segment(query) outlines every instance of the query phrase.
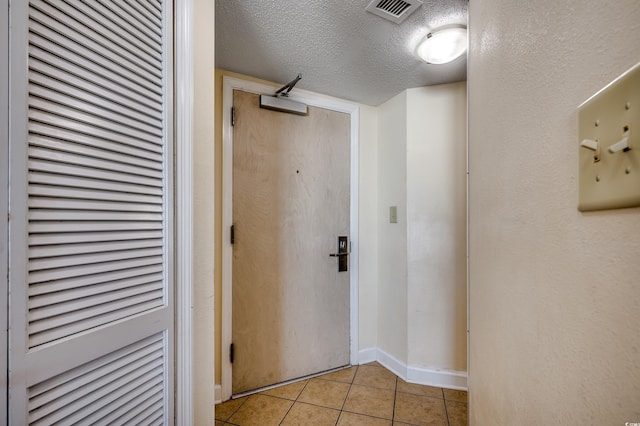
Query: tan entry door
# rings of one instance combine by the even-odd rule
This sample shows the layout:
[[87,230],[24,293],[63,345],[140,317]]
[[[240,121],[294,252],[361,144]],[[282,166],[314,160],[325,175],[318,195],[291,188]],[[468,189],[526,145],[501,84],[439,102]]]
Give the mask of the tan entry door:
[[308,117],[260,109],[258,95],[234,90],[235,125],[234,131],[233,214],[234,224],[232,318],[234,353],[232,392],[236,394],[346,365],[349,361],[349,272],[338,272],[338,258],[328,256],[338,250],[338,236],[349,236],[350,174],[350,115],[325,109],[310,107]]

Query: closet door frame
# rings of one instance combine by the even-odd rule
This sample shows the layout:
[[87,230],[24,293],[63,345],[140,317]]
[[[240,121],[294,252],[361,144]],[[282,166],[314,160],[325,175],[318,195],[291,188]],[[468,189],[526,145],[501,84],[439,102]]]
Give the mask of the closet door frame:
[[[175,206],[175,252],[174,271],[176,288],[175,301],[175,387],[175,425],[192,425],[194,416],[192,350],[192,294],[193,290],[192,275],[192,177],[193,77],[193,0],[174,0],[174,22],[175,26],[173,50],[174,84],[174,104]],[[0,293],[0,328],[2,332],[0,339],[0,379],[4,390],[8,389],[8,267],[9,263],[8,234],[9,138],[9,67],[1,67],[0,72],[0,218]],[[9,63],[9,0],[0,0],[0,26],[4,31],[0,32],[0,57]],[[8,416],[7,392],[0,392],[0,425],[7,424]]]

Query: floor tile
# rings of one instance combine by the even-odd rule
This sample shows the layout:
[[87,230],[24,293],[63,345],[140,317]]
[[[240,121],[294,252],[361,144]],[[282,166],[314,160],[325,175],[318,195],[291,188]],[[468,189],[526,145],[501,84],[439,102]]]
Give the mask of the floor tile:
[[388,419],[393,419],[394,395],[394,390],[389,390],[357,385],[353,384],[351,388],[343,409],[344,411],[376,417]]
[[215,406],[215,419],[225,421],[249,398],[247,397],[241,397],[243,398],[233,399],[223,403]]
[[301,381],[281,386],[274,388],[261,392],[261,394],[266,395],[278,397],[292,400],[296,400],[306,385],[308,380]]
[[465,391],[448,389],[444,389],[444,396],[446,400],[449,400],[463,402],[468,402],[467,397],[468,393]]
[[264,395],[257,394],[250,397],[227,421],[231,423],[244,426],[264,426],[279,425],[292,405],[292,401]]
[[384,368],[374,366],[364,365],[359,367],[354,380],[354,384],[386,389],[395,390],[396,384],[396,376],[392,373]]
[[396,398],[394,420],[409,423],[414,425],[439,426],[447,426],[447,418],[443,399],[439,399],[403,393],[397,393]]
[[450,426],[467,426],[468,422],[468,412],[467,403],[463,402],[453,401],[447,400],[445,402]]
[[319,406],[337,409],[341,409],[350,386],[349,384],[315,378],[310,380],[298,399],[299,402],[304,402]]
[[338,421],[337,426],[391,426],[392,422],[388,420],[346,412],[342,412]]
[[296,402],[291,409],[281,424],[283,426],[305,426],[309,425],[320,426],[335,426],[341,411],[332,409]]
[[352,383],[358,367],[354,366],[340,370],[334,372],[319,376],[317,377],[326,380],[330,380],[342,382],[347,383]]
[[215,426],[249,426],[253,425],[268,426],[272,425],[337,426],[369,425],[376,426],[468,426],[468,392],[407,383],[376,362],[342,369],[311,379],[280,386],[260,393],[232,400],[215,406]]
[[414,384],[406,382],[398,377],[397,384],[397,391],[417,395],[438,398],[443,399],[443,392],[442,388],[435,387],[423,385]]

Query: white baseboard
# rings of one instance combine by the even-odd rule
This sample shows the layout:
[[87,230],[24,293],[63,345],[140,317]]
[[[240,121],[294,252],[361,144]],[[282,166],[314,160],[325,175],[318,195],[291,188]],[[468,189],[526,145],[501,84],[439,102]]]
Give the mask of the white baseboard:
[[222,388],[220,384],[215,384],[214,389],[214,400],[215,398],[214,404],[218,404],[222,402]]
[[372,362],[377,361],[377,348],[373,347],[375,348],[369,348],[363,349],[358,352],[358,357],[357,364],[364,364]]
[[448,370],[434,370],[413,366],[409,366],[407,370],[407,382],[420,384],[450,389],[462,390],[466,391],[468,390],[467,379],[467,373],[458,371]]
[[377,351],[377,361],[395,374],[401,378],[406,381],[407,377],[407,365],[403,363],[399,360],[393,356],[378,348]]
[[405,381],[412,383],[459,390],[468,390],[467,377],[467,372],[450,370],[440,370],[432,369],[416,366],[407,365],[393,356],[378,348],[369,348],[358,351],[358,364],[365,364],[370,362],[377,361]]

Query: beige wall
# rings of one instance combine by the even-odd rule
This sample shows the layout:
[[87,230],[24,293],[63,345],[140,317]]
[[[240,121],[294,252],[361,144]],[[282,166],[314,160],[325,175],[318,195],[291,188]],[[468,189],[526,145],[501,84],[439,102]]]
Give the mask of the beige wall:
[[412,89],[407,90],[407,147],[406,151],[407,231],[407,318],[408,366],[438,370],[467,371],[467,360],[466,217],[466,82]]
[[602,1],[550,0],[515,4],[511,0],[470,1],[469,108],[470,207],[470,425],[610,424],[617,425],[640,421],[640,260],[640,208],[584,213],[577,211],[577,106],[640,59],[640,6],[637,0]]
[[214,291],[213,282],[214,268],[213,259],[214,223],[212,214],[214,207],[214,200],[210,188],[215,179],[213,166],[215,161],[214,144],[214,63],[214,2],[207,0],[195,0],[194,5],[194,99],[193,134],[194,138],[193,151],[193,201],[194,205],[193,240],[193,322],[194,332],[193,339],[194,385],[194,424],[213,424],[214,387],[212,381],[214,373]]
[[[407,217],[406,209],[407,201],[407,173],[406,166],[407,144],[407,92],[405,91],[378,107],[378,225],[378,315],[377,319],[378,335],[377,347],[406,365],[407,361]],[[389,223],[389,206],[397,206],[397,223]]]

